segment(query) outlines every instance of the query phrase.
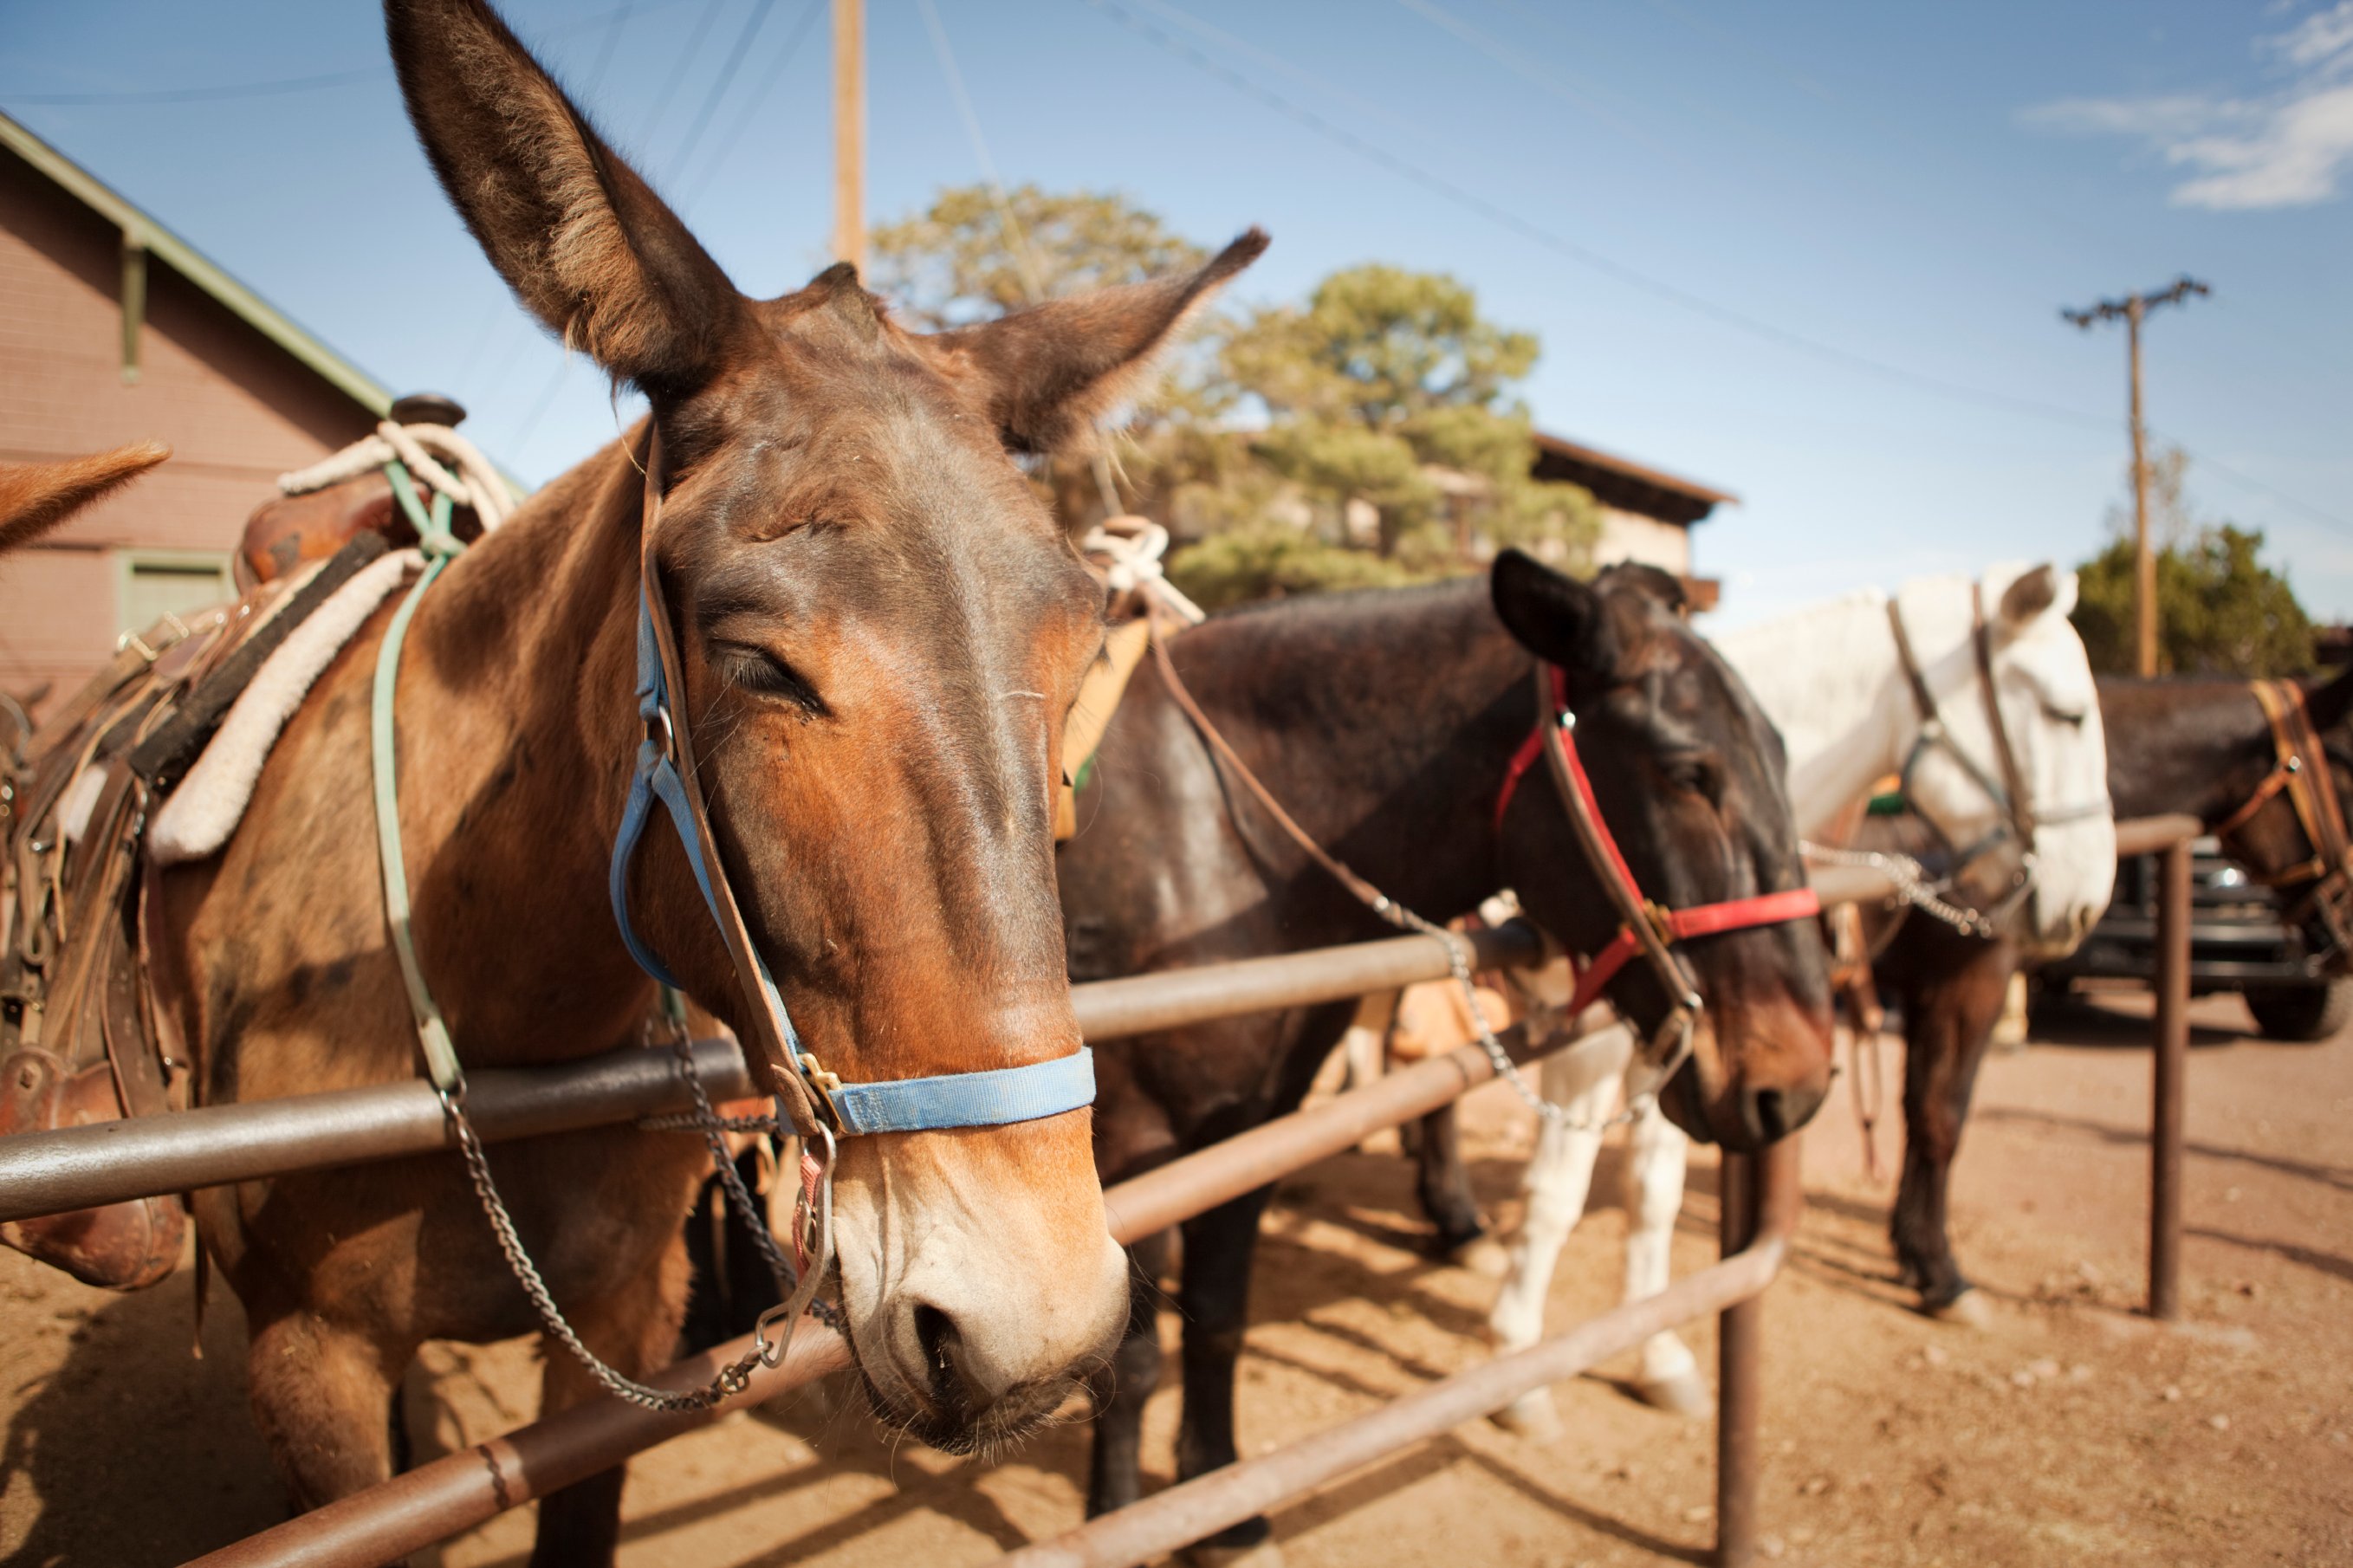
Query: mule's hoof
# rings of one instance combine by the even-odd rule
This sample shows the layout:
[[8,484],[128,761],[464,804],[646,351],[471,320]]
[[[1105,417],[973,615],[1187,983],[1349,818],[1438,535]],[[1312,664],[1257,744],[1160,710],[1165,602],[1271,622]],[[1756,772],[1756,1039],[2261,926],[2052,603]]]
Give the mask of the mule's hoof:
[[1490,1415],[1491,1421],[1504,1430],[1530,1442],[1548,1446],[1562,1436],[1562,1426],[1554,1405],[1547,1395],[1539,1394],[1524,1397]]
[[1994,1324],[1994,1310],[1981,1292],[1973,1288],[1965,1290],[1946,1303],[1925,1309],[1926,1314],[1938,1321],[1977,1331],[1989,1331]]
[[1638,1397],[1648,1405],[1689,1419],[1695,1419],[1711,1415],[1714,1407],[1705,1382],[1696,1370],[1688,1370],[1681,1373],[1658,1380],[1638,1380],[1634,1386]]
[[1283,1555],[1279,1543],[1270,1539],[1253,1544],[1242,1546],[1219,1546],[1199,1542],[1185,1549],[1176,1555],[1189,1568],[1282,1568]]
[[1472,1238],[1452,1253],[1450,1260],[1454,1265],[1488,1279],[1501,1279],[1509,1272],[1511,1261],[1508,1248],[1490,1235],[1482,1234]]

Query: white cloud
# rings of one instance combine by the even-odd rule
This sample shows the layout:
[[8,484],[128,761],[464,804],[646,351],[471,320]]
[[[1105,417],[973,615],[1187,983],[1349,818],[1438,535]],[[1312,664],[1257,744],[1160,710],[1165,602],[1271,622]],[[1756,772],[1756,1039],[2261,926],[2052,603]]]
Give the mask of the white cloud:
[[2353,0],[2306,16],[2287,31],[2256,38],[2255,52],[2276,61],[2284,79],[2274,90],[2254,97],[2191,94],[2146,98],[2068,100],[2030,110],[2021,117],[2027,123],[2053,130],[2137,137],[2156,148],[2168,162],[2191,174],[2170,193],[2175,205],[2218,209],[2256,209],[2316,204],[2337,195],[2340,178],[2353,169]]

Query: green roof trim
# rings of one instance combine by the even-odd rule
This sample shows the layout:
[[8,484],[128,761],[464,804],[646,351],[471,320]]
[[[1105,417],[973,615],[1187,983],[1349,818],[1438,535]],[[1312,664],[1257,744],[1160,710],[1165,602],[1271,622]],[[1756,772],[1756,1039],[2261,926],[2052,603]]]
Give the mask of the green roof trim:
[[144,248],[152,258],[162,261],[379,419],[386,416],[394,400],[389,390],[267,302],[202,254],[5,113],[0,113],[0,143],[121,230],[126,242]]

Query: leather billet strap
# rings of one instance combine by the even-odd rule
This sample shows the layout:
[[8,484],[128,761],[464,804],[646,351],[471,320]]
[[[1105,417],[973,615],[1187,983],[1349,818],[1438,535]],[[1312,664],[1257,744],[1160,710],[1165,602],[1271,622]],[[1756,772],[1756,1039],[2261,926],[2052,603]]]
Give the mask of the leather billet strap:
[[617,924],[631,956],[654,978],[675,988],[679,984],[635,931],[628,910],[628,872],[654,803],[659,802],[678,835],[732,963],[744,1000],[750,1065],[801,1136],[907,1131],[1007,1124],[1060,1114],[1092,1103],[1094,1080],[1091,1049],[1021,1067],[868,1083],[846,1084],[804,1049],[775,978],[754,940],[726,874],[702,793],[684,696],[682,667],[659,574],[658,550],[665,470],[659,426],[649,422],[642,502],[637,676],[639,717],[645,727],[609,867],[609,890]]

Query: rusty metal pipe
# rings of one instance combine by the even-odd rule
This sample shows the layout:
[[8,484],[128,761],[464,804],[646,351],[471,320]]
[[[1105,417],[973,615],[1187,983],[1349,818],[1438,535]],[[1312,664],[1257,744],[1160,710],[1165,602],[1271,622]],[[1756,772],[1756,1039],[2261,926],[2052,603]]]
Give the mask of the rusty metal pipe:
[[2177,840],[2161,857],[2157,931],[2158,963],[2155,1003],[2149,1248],[2147,1310],[2153,1319],[2170,1322],[2179,1316],[2179,1263],[2182,1232],[2182,1185],[2187,1060],[2191,867],[2189,843]]
[[[765,1401],[850,1363],[849,1347],[839,1336],[804,1318],[781,1367],[755,1371],[746,1390],[709,1412],[658,1415],[611,1398],[596,1398],[496,1438],[444,1457],[359,1493],[336,1500],[195,1560],[189,1568],[358,1568],[403,1561],[411,1552],[621,1462],[630,1454],[707,1424],[725,1412]],[[750,1349],[748,1336],[675,1364],[649,1381],[673,1391],[708,1383],[721,1367]]]
[[[0,1222],[314,1169],[409,1156],[451,1148],[440,1105],[427,1084],[413,1080],[336,1092],[215,1107],[0,1138]],[[1096,1041],[1275,1008],[1310,1005],[1448,974],[1446,947],[1433,937],[1408,937],[1075,986],[1071,994],[1083,1037]],[[486,1142],[577,1130],[691,1108],[675,1064],[666,1051],[627,1048],[554,1068],[482,1070],[470,1075],[469,1110]],[[736,1099],[757,1093],[733,1042],[698,1042],[698,1069],[712,1099]],[[1541,958],[1540,942],[1530,928],[1515,925],[1472,937],[1481,966],[1527,964]]]
[[[631,1455],[705,1424],[720,1413],[657,1415],[611,1399],[598,1399],[409,1472],[198,1559],[203,1568],[250,1568],[261,1564],[301,1564],[303,1568],[363,1568],[401,1557],[547,1493],[623,1462]],[[1280,1120],[1105,1191],[1113,1237],[1125,1244],[1360,1140],[1365,1133],[1419,1115],[1494,1071],[1473,1046]],[[720,1410],[770,1398],[849,1362],[849,1346],[834,1332],[805,1319],[785,1368],[756,1374],[750,1391]],[[750,1350],[746,1336],[673,1366],[653,1381],[666,1387],[693,1386]],[[1519,1028],[1499,1037],[1516,1058],[1534,1057]],[[1287,1149],[1291,1163],[1268,1170],[1270,1152]],[[1543,1043],[1556,1050],[1569,1042],[1556,1037]],[[1400,1079],[1412,1079],[1402,1093],[1390,1087]]]
[[[1265,1456],[1228,1466],[999,1559],[1001,1568],[1124,1568],[1160,1557],[1401,1449],[1493,1412],[1537,1387],[1572,1377],[1671,1327],[1753,1297],[1765,1289],[1780,1268],[1796,1213],[1794,1205],[1779,1201],[1769,1207],[1774,1220],[1739,1252],[1644,1300],[1619,1308],[1534,1346],[1441,1380],[1379,1409]],[[1792,1161],[1776,1163],[1775,1173],[1795,1175]]]
[[2120,858],[2158,852],[2200,835],[2204,829],[2199,818],[2186,814],[2169,814],[2120,821],[2116,825],[2116,852]]

